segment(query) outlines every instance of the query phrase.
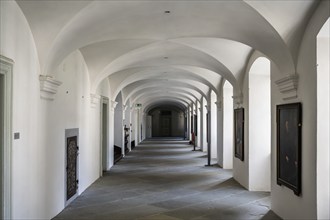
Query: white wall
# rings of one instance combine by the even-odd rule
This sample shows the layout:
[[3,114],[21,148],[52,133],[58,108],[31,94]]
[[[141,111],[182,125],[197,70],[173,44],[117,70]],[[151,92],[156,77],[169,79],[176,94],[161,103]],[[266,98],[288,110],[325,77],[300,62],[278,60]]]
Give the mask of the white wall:
[[26,20],[15,1],[1,1],[1,39],[0,54],[14,60],[13,85],[13,132],[20,132],[20,139],[13,142],[12,151],[12,217],[16,219],[50,219],[60,212],[64,208],[65,197],[65,128],[79,128],[79,194],[99,177],[100,161],[100,118],[99,105],[91,109],[88,72],[82,56],[79,52],[75,52],[66,58],[56,71],[50,74],[63,83],[59,88],[54,101],[47,101],[40,98],[40,92],[39,77],[40,73],[38,59],[32,35]]
[[316,186],[316,172],[317,168],[316,164],[316,155],[317,137],[316,133],[317,127],[317,95],[316,46],[316,35],[329,16],[329,1],[322,1],[312,17],[307,27],[300,47],[300,51],[296,70],[299,75],[298,98],[293,101],[302,102],[302,159],[302,192],[300,197],[294,195],[292,191],[285,187],[276,184],[276,116],[276,105],[284,103],[276,85],[273,82],[279,79],[280,75],[276,66],[272,65],[271,70],[271,78],[272,82],[271,86],[272,96],[272,175],[271,198],[272,210],[284,219],[317,219],[317,202],[316,197],[317,193]]
[[223,128],[224,126],[223,133],[223,163],[222,165],[224,169],[232,169],[233,167],[233,139],[234,141],[233,132],[234,134],[233,125],[233,98],[232,100],[233,93],[233,89],[230,83],[226,82],[223,88]]
[[46,198],[45,194],[49,189],[49,185],[44,184],[46,177],[47,167],[39,164],[45,164],[50,153],[46,147],[46,126],[44,122],[46,109],[46,103],[40,99],[39,82],[39,76],[40,72],[37,54],[32,35],[26,20],[16,2],[12,1],[0,1],[0,25],[1,29],[0,48],[0,54],[14,60],[13,73],[13,116],[12,126],[13,132],[20,132],[20,139],[13,141],[12,150],[12,218],[49,218],[56,212],[56,208],[52,208],[52,203]]
[[330,172],[329,167],[329,161],[330,143],[329,136],[330,130],[329,126],[330,122],[330,76],[330,70],[329,66],[330,54],[329,50],[330,46],[329,29],[330,23],[330,19],[328,17],[327,23],[323,27],[320,32],[317,38],[317,205],[318,203],[317,215],[319,219],[330,219],[329,205],[329,184],[330,186],[329,175]]
[[[86,65],[80,52],[76,51],[69,55],[59,66],[54,74],[55,78],[63,83],[60,87],[57,93],[54,101],[48,102],[47,117],[48,137],[47,139],[50,155],[44,163],[48,165],[47,179],[50,179],[48,184],[54,188],[48,192],[44,192],[48,197],[53,198],[54,206],[58,206],[59,210],[63,209],[65,198],[65,155],[66,146],[64,146],[64,134],[65,129],[74,128],[79,128],[79,172],[78,176],[79,182],[79,189],[78,194],[82,193],[85,189],[99,177],[101,164],[100,149],[101,141],[100,137],[101,127],[100,121],[101,119],[100,108],[101,106],[99,102],[95,105],[91,105],[88,71]],[[100,86],[98,90],[99,94],[104,96],[109,97],[109,86],[105,80]]]

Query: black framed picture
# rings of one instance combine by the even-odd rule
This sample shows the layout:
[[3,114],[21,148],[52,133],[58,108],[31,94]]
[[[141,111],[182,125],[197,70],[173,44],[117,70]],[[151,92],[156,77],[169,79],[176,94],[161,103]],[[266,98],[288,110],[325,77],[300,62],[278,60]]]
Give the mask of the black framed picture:
[[301,131],[302,123],[301,119],[302,115],[302,110],[301,103],[290,103],[292,104],[277,105],[277,113],[276,117],[277,127],[277,184],[285,186],[293,190],[296,195],[301,195]]
[[209,113],[206,113],[206,140],[208,144],[209,142],[209,123],[210,125],[209,120]]
[[235,157],[239,158],[242,161],[244,161],[244,108],[237,108],[239,109],[234,109],[234,130],[235,148]]
[[198,119],[196,113],[194,116],[194,133],[196,137],[197,135],[197,127]]

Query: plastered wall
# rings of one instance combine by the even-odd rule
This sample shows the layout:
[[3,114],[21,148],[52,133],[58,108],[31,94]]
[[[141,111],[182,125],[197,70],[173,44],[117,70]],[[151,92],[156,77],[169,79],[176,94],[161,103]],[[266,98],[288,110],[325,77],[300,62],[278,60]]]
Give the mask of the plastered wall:
[[[72,128],[79,128],[79,194],[99,177],[100,161],[100,138],[99,134],[100,122],[99,105],[91,108],[88,72],[82,56],[77,50],[65,59],[55,72],[49,73],[62,83],[57,92],[54,101],[45,100],[40,98],[40,90],[39,77],[40,73],[38,59],[33,38],[26,20],[16,2],[12,1],[1,1],[1,32],[6,34],[1,37],[0,54],[14,60],[13,85],[13,132],[20,132],[20,139],[13,141],[12,152],[12,219],[51,219],[65,207],[65,129]],[[110,96],[103,92],[103,96]]]

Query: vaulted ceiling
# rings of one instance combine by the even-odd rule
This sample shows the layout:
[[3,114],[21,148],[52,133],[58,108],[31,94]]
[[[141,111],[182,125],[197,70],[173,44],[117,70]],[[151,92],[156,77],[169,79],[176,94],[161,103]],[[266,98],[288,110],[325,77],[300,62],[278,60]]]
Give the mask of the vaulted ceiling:
[[113,101],[119,93],[123,95],[124,102],[141,103],[152,106],[159,102],[187,106],[187,104],[206,96],[211,89],[218,94],[225,80],[229,81],[236,90],[240,89],[250,55],[255,51],[259,51],[272,61],[283,74],[294,73],[299,45],[308,20],[319,2],[315,0],[270,1],[192,1],[84,1],[17,1],[27,19],[36,43],[42,74],[51,75],[58,65],[73,51],[80,50],[88,67],[92,93],[96,91],[103,79],[109,79]]

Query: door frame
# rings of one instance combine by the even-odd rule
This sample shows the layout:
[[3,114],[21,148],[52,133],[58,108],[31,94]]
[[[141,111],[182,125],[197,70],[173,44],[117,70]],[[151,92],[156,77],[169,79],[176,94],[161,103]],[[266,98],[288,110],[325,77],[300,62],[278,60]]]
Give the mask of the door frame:
[[[162,133],[158,136],[165,137],[172,137],[172,115],[170,116],[166,116],[168,115],[164,116],[160,115],[160,121],[159,125],[161,126],[160,129],[160,133]],[[165,120],[168,119],[169,121],[168,131],[168,135],[166,135],[168,136],[164,135],[163,130],[164,132],[164,120]]]
[[[65,185],[64,195],[65,207],[67,206],[74,200],[78,197],[79,193],[79,150],[80,152],[79,145],[79,128],[74,128],[70,129],[65,129],[65,138],[64,153],[65,151],[64,159],[65,163],[64,164],[64,187]],[[68,200],[67,199],[67,143],[68,145],[67,140],[70,137],[74,137],[72,136],[77,136],[77,146],[78,148],[76,162],[76,180],[78,180],[76,194],[73,196]]]
[[107,134],[106,141],[107,139],[106,156],[105,158],[106,162],[106,170],[108,170],[109,166],[109,151],[110,153],[109,144],[109,104],[109,98],[104,96],[101,96],[100,107],[100,172],[99,174],[102,178],[103,174],[103,134],[103,104],[106,104],[107,108],[106,116],[107,120]]
[[12,81],[13,69],[14,61],[4,56],[0,55],[0,74],[4,75],[4,113],[3,111],[4,117],[4,145],[3,149],[1,148],[3,158],[1,158],[2,163],[1,166],[3,168],[2,172],[2,182],[3,180],[1,191],[2,196],[1,201],[3,214],[0,218],[7,219],[11,219],[12,215],[12,209],[11,211],[12,203],[12,168],[12,88]]

